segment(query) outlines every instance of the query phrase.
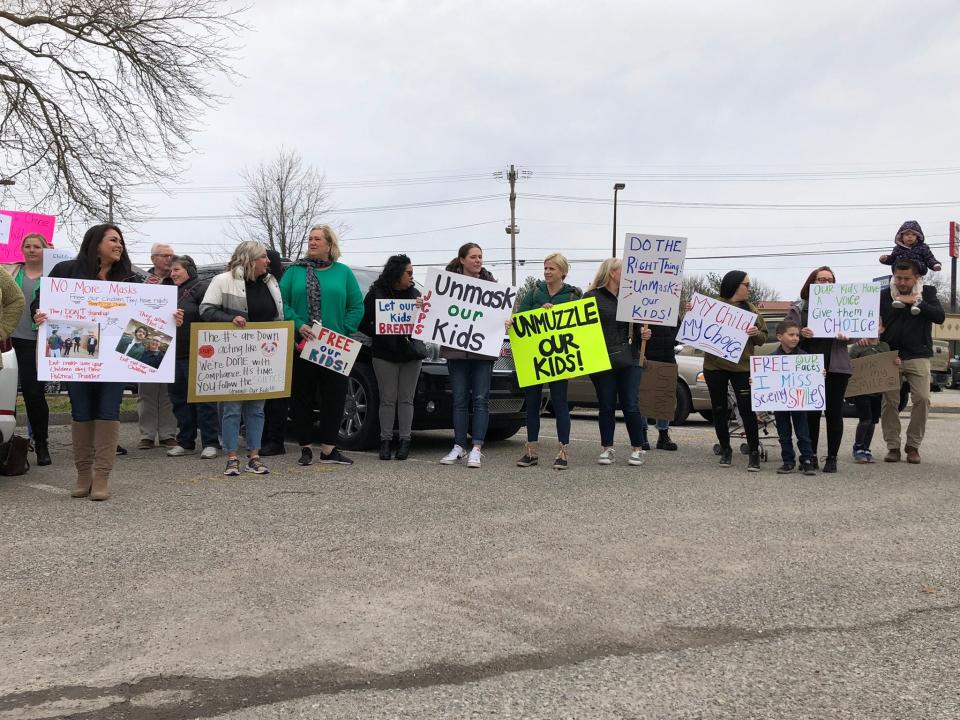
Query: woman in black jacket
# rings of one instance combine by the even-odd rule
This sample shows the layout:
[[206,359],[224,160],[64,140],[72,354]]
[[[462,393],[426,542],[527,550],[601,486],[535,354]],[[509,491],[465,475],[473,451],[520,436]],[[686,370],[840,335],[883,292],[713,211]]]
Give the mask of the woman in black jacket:
[[[651,336],[646,345],[644,355],[645,360],[672,364],[676,365],[675,346],[679,328],[675,326],[650,325]],[[678,446],[671,438],[669,434],[670,418],[655,418],[658,437],[655,448],[671,451],[677,450]],[[642,450],[647,451],[651,450],[648,439],[648,425],[646,416],[641,416],[641,429],[643,436]]]
[[377,280],[371,286],[364,299],[364,314],[359,328],[372,338],[373,367],[378,381],[379,395],[380,446],[379,455],[381,460],[390,460],[394,421],[398,420],[399,442],[396,452],[396,460],[405,460],[409,455],[414,407],[413,401],[423,358],[414,348],[409,336],[405,334],[378,334],[376,323],[376,300],[415,300],[421,293],[413,284],[413,267],[408,256],[401,254],[389,258]]

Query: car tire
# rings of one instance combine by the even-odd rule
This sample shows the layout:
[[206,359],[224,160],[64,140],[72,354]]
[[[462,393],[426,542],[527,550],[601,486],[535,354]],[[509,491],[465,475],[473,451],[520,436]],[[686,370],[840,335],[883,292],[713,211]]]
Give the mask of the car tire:
[[686,423],[691,411],[692,400],[690,392],[688,388],[684,382],[678,381],[676,388],[676,405],[675,414],[672,423],[675,425],[682,425]]
[[511,423],[498,424],[489,426],[486,434],[485,441],[491,441],[495,442],[505,440],[517,434],[525,425],[522,421],[515,421]]
[[373,367],[365,363],[357,363],[348,378],[347,396],[339,434],[339,446],[349,450],[365,450],[376,446],[380,434],[379,421],[379,392]]

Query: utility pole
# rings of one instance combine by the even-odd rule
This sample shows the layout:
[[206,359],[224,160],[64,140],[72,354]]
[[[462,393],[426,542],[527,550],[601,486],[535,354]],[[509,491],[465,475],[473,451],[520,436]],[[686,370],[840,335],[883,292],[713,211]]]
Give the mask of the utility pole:
[[[949,254],[951,258],[951,295],[950,299],[951,311],[955,313],[958,311],[957,298],[957,261],[960,254],[960,223],[952,221],[949,226]],[[956,356],[958,352],[958,345],[957,341],[951,341],[950,345],[951,349],[951,357]]]
[[108,186],[108,222],[112,224],[114,221],[114,187],[112,184]]
[[507,177],[510,184],[509,205],[510,203],[510,224],[506,229],[507,234],[511,235],[511,275],[512,279],[511,284],[515,287],[517,283],[516,272],[516,236],[519,232],[516,226],[515,210],[516,204],[516,189],[517,173],[513,164],[511,164]]

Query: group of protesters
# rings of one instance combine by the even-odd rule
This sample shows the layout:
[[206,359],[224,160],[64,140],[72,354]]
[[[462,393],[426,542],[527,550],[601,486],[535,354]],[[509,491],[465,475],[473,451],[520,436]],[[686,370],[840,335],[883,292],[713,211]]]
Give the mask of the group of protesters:
[[[177,289],[175,373],[173,384],[141,383],[138,392],[139,449],[165,448],[171,458],[199,453],[204,460],[226,453],[225,476],[269,473],[262,457],[284,454],[288,416],[292,419],[302,467],[314,463],[314,439],[319,440],[319,463],[349,465],[354,462],[337,447],[349,378],[295,355],[291,397],[269,400],[257,399],[188,403],[190,327],[195,322],[226,322],[242,329],[248,323],[291,320],[299,346],[313,339],[315,322],[339,334],[368,333],[379,392],[380,460],[409,457],[415,392],[425,352],[407,335],[379,335],[374,331],[376,300],[401,299],[422,303],[409,256],[392,255],[365,296],[350,268],[340,261],[339,237],[330,225],[317,225],[308,232],[306,255],[285,268],[278,254],[256,241],[239,242],[223,272],[204,283],[192,258],[164,244],[153,245],[147,277],[134,271],[120,227],[107,223],[89,228],[74,259],[56,264],[50,277],[174,285]],[[600,465],[615,465],[615,411],[622,411],[630,446],[627,465],[640,466],[649,450],[648,422],[638,407],[644,360],[675,363],[676,327],[637,325],[616,319],[622,262],[615,257],[603,260],[586,292],[566,282],[570,263],[559,253],[550,253],[543,261],[543,279],[524,295],[515,313],[593,297],[612,369],[590,375],[599,404]],[[890,289],[881,295],[881,338],[858,342],[854,354],[894,349],[913,400],[905,448],[906,460],[917,464],[930,402],[931,325],[945,319],[934,287],[922,284],[931,258],[922,258],[923,233],[912,220],[897,232],[894,252],[880,261],[894,264]],[[802,472],[836,473],[843,434],[842,401],[852,371],[847,337],[817,338],[806,322],[809,285],[838,282],[830,267],[813,269],[800,288],[800,300],[776,329],[779,353],[814,353],[824,356],[826,443],[820,444],[821,411],[775,413],[783,463],[778,473],[794,471],[796,438]],[[41,309],[39,292],[43,250],[50,245],[41,234],[23,238],[23,261],[0,275],[0,339],[11,338],[19,362],[20,381],[38,465],[51,464],[44,383],[37,378],[37,327],[48,319]],[[740,357],[736,362],[705,353],[703,366],[722,468],[733,465],[728,387],[732,389],[748,450],[747,471],[760,471],[758,418],[751,409],[749,360],[768,339],[769,331],[760,312],[749,300],[751,282],[746,272],[735,270],[723,275],[718,300],[757,314]],[[105,501],[115,456],[127,453],[118,443],[123,382],[67,382],[71,406],[71,428],[76,480],[73,496]],[[488,418],[494,357],[443,346],[452,395],[454,444],[439,464],[481,468]],[[881,421],[888,463],[901,460],[899,391],[857,401],[860,418],[852,457],[857,462],[873,462],[869,449],[874,427]],[[570,419],[566,379],[548,383],[559,443],[551,467],[561,471],[569,467]],[[518,467],[538,466],[543,384],[525,388],[527,442]],[[483,250],[476,242],[462,245],[445,270],[479,280],[496,281],[483,264]],[[669,418],[654,418],[658,449],[676,451]],[[245,434],[246,458],[238,456],[241,426]],[[817,457],[825,444],[822,469]]]

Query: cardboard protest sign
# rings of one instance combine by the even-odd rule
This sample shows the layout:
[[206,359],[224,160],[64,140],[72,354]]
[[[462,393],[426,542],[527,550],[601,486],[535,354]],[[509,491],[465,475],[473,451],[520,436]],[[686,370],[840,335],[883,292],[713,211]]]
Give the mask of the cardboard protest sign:
[[678,325],[682,276],[687,246],[687,238],[633,234],[627,234],[624,242],[622,271],[618,297],[617,320],[672,326]]
[[419,311],[414,300],[396,299],[376,299],[375,333],[379,335],[408,335],[412,333],[415,316]]
[[38,380],[111,382],[172,383],[174,378],[177,290],[175,286],[167,286],[41,277],[40,308],[49,318],[38,328]]
[[595,298],[590,298],[557,305],[549,309],[538,309],[515,314],[509,333],[513,358],[519,385],[523,387],[609,370],[610,365]]
[[69,260],[73,260],[77,255],[76,249],[68,248],[51,248],[43,249],[42,275],[47,276],[58,263]]
[[900,368],[895,362],[898,357],[898,352],[892,351],[851,359],[851,366],[853,371],[848,383],[845,394],[847,398],[868,394],[881,393],[891,390],[897,390],[901,387]]
[[422,295],[423,305],[416,317],[412,334],[413,338],[447,347],[495,357],[499,356],[505,334],[505,322],[510,316],[516,300],[517,288],[456,273],[431,269],[427,275],[426,292]]
[[825,405],[825,381],[823,356],[818,354],[804,354],[772,355],[755,355],[750,357],[751,389],[751,406],[754,412],[797,411],[824,410]]
[[933,339],[946,340],[960,340],[960,314],[954,313],[946,313],[944,324],[932,324],[932,335]]
[[300,358],[319,365],[332,371],[345,375],[349,375],[358,356],[362,345],[360,341],[326,328],[315,322],[312,329],[317,339],[306,342],[300,354]]
[[38,233],[44,236],[48,242],[52,245],[56,220],[56,216],[28,212],[5,210],[0,210],[0,263],[15,263],[23,261],[23,256],[20,248],[23,237],[31,233]]
[[836,337],[841,334],[849,338],[879,338],[881,286],[877,283],[816,283],[809,286],[808,316],[807,326],[813,330],[815,337]]
[[639,407],[641,414],[648,418],[673,420],[676,412],[676,393],[678,373],[677,364],[646,360],[643,367],[639,392]]
[[225,402],[289,397],[291,389],[294,337],[292,321],[273,322],[249,323],[242,329],[230,323],[191,323],[190,328],[190,348],[188,378],[188,402]]
[[691,299],[691,307],[684,317],[678,341],[699,349],[734,363],[739,361],[747,342],[747,330],[756,324],[756,314],[717,300],[695,293]]

